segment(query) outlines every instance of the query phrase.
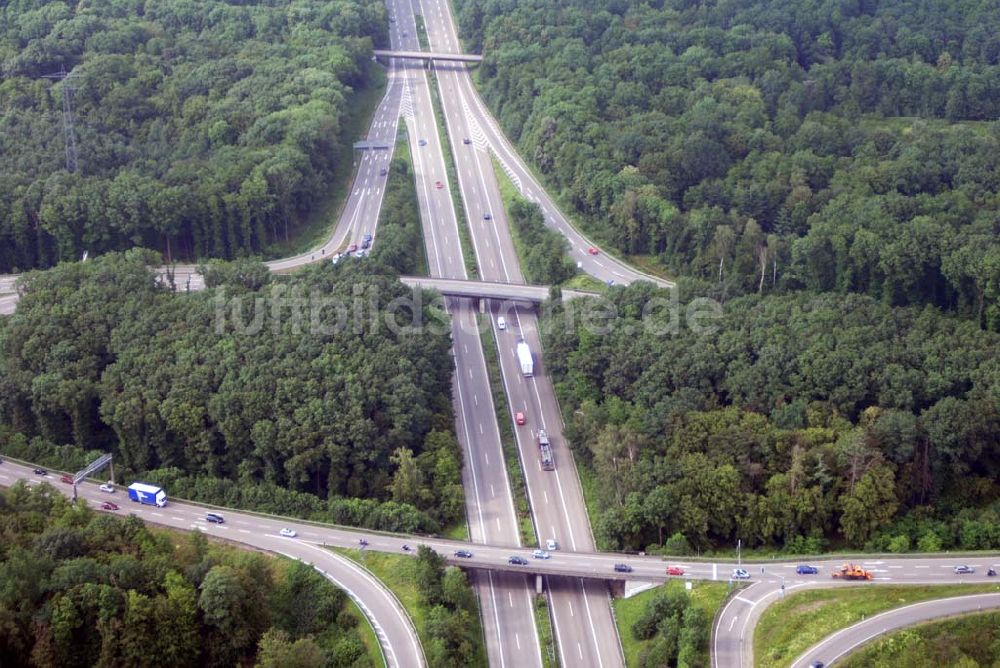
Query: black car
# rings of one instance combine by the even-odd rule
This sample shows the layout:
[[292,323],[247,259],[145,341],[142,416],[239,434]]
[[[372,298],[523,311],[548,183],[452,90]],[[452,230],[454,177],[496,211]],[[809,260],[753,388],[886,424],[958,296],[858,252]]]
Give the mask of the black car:
[[516,555],[509,557],[508,562],[509,564],[518,565],[527,565],[528,563],[527,559]]
[[633,570],[631,566],[627,564],[623,563],[615,563],[614,568],[615,572],[629,573]]
[[467,145],[471,144],[471,139],[467,137],[465,138],[463,138],[463,144]]
[[459,550],[454,553],[454,556],[461,558],[472,558],[473,556],[472,552],[465,550]]
[[225,522],[224,518],[220,515],[215,513],[206,513],[206,521],[213,523],[221,524]]
[[491,213],[488,212],[483,215],[484,220],[490,220],[493,218],[492,217]]
[[42,476],[47,475],[47,471],[45,469],[39,468],[35,468],[33,471],[34,474]]
[[387,168],[385,167],[381,167],[379,172],[380,176],[384,176],[387,175]]

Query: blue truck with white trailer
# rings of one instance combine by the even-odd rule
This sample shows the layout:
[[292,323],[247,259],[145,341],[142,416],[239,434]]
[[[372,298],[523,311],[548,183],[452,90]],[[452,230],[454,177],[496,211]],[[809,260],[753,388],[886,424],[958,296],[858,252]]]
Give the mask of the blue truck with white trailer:
[[163,489],[154,485],[140,482],[136,482],[128,487],[128,496],[131,501],[141,503],[147,505],[154,505],[158,507],[164,507],[167,503],[166,495]]

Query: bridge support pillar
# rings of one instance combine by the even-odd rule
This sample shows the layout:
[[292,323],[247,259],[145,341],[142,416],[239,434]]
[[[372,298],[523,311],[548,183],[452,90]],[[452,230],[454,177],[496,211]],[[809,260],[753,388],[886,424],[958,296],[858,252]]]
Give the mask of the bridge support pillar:
[[478,299],[478,309],[480,314],[485,314],[486,312],[486,306],[485,308],[486,300],[484,299]]
[[536,589],[536,594],[541,595],[543,592],[543,579],[541,575],[536,575],[536,581],[535,585]]

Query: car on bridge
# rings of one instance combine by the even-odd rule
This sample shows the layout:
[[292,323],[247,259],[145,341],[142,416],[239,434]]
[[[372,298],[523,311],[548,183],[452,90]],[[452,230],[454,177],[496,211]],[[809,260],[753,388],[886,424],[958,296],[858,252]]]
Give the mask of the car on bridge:
[[953,568],[955,574],[970,574],[975,573],[975,568],[971,566],[965,565],[958,565]]
[[468,559],[473,557],[473,552],[466,550],[459,550],[454,552],[454,556],[460,558],[464,558]]
[[809,565],[798,565],[796,568],[796,573],[800,575],[811,574],[819,574],[819,568]]
[[537,559],[548,559],[551,557],[547,551],[540,549],[535,549],[533,552],[533,557]]
[[514,565],[528,565],[528,560],[520,556],[514,555],[509,557],[508,563]]
[[739,579],[741,580],[750,579],[751,576],[747,570],[741,568],[737,568],[732,570],[731,579]]
[[630,565],[623,563],[614,563],[614,571],[622,573],[631,573],[633,569]]
[[681,567],[677,566],[669,566],[666,570],[666,575],[677,576],[684,576],[684,571]]

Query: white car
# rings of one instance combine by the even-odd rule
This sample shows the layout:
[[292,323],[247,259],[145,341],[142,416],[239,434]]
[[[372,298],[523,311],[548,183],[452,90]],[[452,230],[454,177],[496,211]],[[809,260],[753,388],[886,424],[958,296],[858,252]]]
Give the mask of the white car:
[[733,569],[731,576],[732,579],[750,579],[751,576],[747,570],[741,568]]
[[537,559],[548,559],[551,557],[547,551],[539,549],[535,549],[533,552],[533,557]]
[[108,493],[113,493],[116,491],[114,486],[110,483],[106,483],[99,486],[100,491]]
[[546,540],[546,549],[549,551],[555,551],[559,549],[558,542],[554,539],[551,538]]
[[297,532],[295,530],[288,528],[282,528],[279,532],[281,536],[286,537],[292,538],[297,536]]
[[504,317],[502,316],[498,316],[497,319],[497,325],[498,329],[503,330],[507,329],[506,328],[506,321]]

